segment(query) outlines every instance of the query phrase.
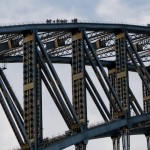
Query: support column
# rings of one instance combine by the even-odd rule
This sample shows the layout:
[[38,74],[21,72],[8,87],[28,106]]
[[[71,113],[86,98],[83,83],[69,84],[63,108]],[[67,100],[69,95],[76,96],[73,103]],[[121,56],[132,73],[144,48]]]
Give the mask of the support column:
[[112,137],[113,146],[113,150],[120,150],[120,136],[116,137]]
[[147,150],[150,150],[150,135],[148,136],[146,136],[147,142]]
[[[116,115],[117,118],[121,118],[130,117],[130,109],[129,92],[129,83],[128,76],[127,59],[126,42],[125,34],[123,33],[118,33],[120,34],[116,34],[115,39],[116,57],[116,91],[118,96],[125,111],[125,116],[118,108],[118,111]],[[129,130],[127,129],[123,129],[122,136],[123,150],[130,150],[130,137]]]
[[[130,116],[130,111],[129,94],[129,85],[128,76],[127,59],[126,42],[125,34],[124,33],[120,33],[115,36],[116,58],[116,78],[117,76],[116,85],[116,91],[119,98],[124,109],[126,113],[126,116]],[[118,115],[117,113],[118,118],[121,117],[126,117],[120,112],[119,111],[121,110],[118,110]]]
[[123,150],[130,150],[130,138],[129,131],[130,130],[126,129],[124,131],[123,129],[122,136],[122,140]]
[[[86,101],[86,97],[85,80],[85,69],[84,58],[83,41],[82,36],[82,32],[74,32],[72,36],[72,50],[73,48],[72,57],[72,89],[73,105],[75,108],[77,114],[79,118],[79,120],[82,126],[83,130],[86,130],[87,126],[87,118]],[[78,150],[85,150],[86,148],[86,144],[80,143],[75,146],[75,149]],[[77,126],[77,128],[72,129],[76,132],[80,132],[80,130]]]
[[[145,85],[144,84],[143,82],[143,98],[144,112],[146,113],[150,113],[150,94]],[[146,134],[147,144],[147,149],[150,150],[150,133],[148,133]],[[147,80],[146,83],[147,81],[148,85],[150,85],[150,81]]]
[[[112,67],[108,69],[108,73],[110,82],[113,88],[116,90],[116,68],[114,67]],[[113,119],[117,118],[116,115],[117,111],[116,113],[111,105],[110,103],[110,110],[111,118]],[[117,109],[119,110],[119,107],[114,98],[112,93],[110,92],[112,98],[114,102]]]
[[33,33],[31,32],[29,32],[24,34],[24,40],[23,59],[23,75],[24,83],[23,81],[24,87],[24,123],[27,135],[30,140],[31,143],[35,143],[35,150],[37,146],[37,145],[42,139],[42,114],[41,116],[42,110],[42,101],[41,96],[42,98],[41,85],[41,73],[40,64],[37,62],[36,53],[35,38]]
[[86,150],[86,144],[82,143],[79,143],[81,144],[77,144],[75,147],[75,150]]
[[[116,68],[114,67],[110,67],[112,68],[108,68],[109,79],[112,86],[116,91],[116,82],[117,78],[116,73]],[[111,137],[112,139],[113,146],[113,150],[120,150],[120,135],[118,135],[116,134],[115,136]],[[112,121],[113,119],[117,119],[118,117],[118,112],[115,111],[111,105],[110,103],[110,109],[111,117]],[[112,93],[110,91],[111,96],[114,101],[115,105],[117,109],[118,110],[119,110],[119,106],[118,105],[113,97]]]
[[[112,119],[116,119],[125,118],[125,116],[130,116],[130,111],[129,92],[129,86],[128,75],[127,60],[126,43],[125,34],[123,33],[118,33],[120,34],[116,34],[115,39],[116,57],[116,67],[113,67],[109,68],[108,72],[109,74],[109,78],[112,86],[115,90],[120,101],[124,109],[126,114],[124,115],[122,111],[121,111],[112,94],[113,93],[110,93],[113,100],[116,105],[117,111],[114,111],[111,105],[110,106],[110,111]],[[130,149],[130,145],[129,134],[126,134],[126,132],[123,132],[122,136],[123,140],[123,150],[128,150]],[[112,137],[113,145],[113,150],[120,150],[120,136],[116,135],[115,137]]]
[[[145,85],[144,84],[143,82],[143,99],[144,103],[143,101],[144,107],[144,111],[145,113],[149,113],[150,111],[150,94]],[[150,81],[146,80],[146,81],[150,87]],[[146,79],[146,78],[145,77],[145,79]]]

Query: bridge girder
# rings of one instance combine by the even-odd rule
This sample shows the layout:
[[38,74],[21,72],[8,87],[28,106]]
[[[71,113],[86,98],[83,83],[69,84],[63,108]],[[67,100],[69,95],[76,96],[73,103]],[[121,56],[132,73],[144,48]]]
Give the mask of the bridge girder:
[[[114,150],[119,150],[119,137],[123,136],[123,150],[130,150],[129,136],[133,134],[145,134],[147,138],[147,144],[149,149],[149,134],[150,136],[148,120],[150,119],[149,110],[146,115],[135,97],[129,85],[128,78],[129,71],[137,72],[143,82],[144,92],[149,93],[143,96],[148,100],[150,91],[149,83],[150,77],[149,73],[150,67],[145,65],[144,61],[149,62],[149,44],[150,28],[145,26],[138,26],[113,24],[71,23],[65,24],[40,24],[24,25],[9,27],[0,27],[0,34],[5,36],[0,36],[0,63],[19,63],[23,62],[24,66],[24,94],[25,108],[23,112],[13,91],[1,69],[0,72],[0,83],[1,93],[0,97],[2,106],[17,138],[23,150],[24,149],[41,149],[45,150],[52,149],[62,149],[75,144],[77,150],[85,150],[87,142],[91,139],[110,136],[113,140]],[[69,135],[65,135],[61,141],[51,143],[48,139],[48,143],[44,144],[42,125],[42,114],[41,79],[42,79],[69,129]],[[72,65],[73,106],[53,65],[55,63],[68,64]],[[88,127],[86,98],[86,91],[88,91],[105,122],[104,124],[93,127]],[[111,113],[107,108],[98,91],[88,73],[85,66],[91,66],[111,105]],[[109,79],[105,67],[110,71],[115,70],[113,75],[109,74]],[[134,110],[136,116],[131,118],[130,107]],[[145,103],[145,108],[149,107],[149,103]],[[111,82],[111,79],[114,79],[114,86]],[[33,112],[31,116],[27,112]],[[114,117],[113,113],[117,114],[117,117]],[[11,112],[12,117],[8,117]]]

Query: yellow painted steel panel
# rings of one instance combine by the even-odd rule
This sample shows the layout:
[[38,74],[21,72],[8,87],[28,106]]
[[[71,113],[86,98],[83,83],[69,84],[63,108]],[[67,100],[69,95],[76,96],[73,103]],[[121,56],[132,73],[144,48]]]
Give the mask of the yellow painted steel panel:
[[24,91],[26,91],[34,88],[34,82],[30,82],[32,83],[25,84],[24,87]]
[[117,74],[117,79],[121,78],[126,77],[126,71],[124,71]]
[[30,36],[25,37],[23,41],[25,43],[29,42],[33,40],[33,35],[28,35]]
[[83,78],[83,72],[80,72],[80,73],[73,75],[73,80],[77,80]]
[[111,74],[116,72],[116,69],[110,69],[108,72],[108,74]]
[[72,36],[72,41],[74,41],[78,40],[82,38],[82,33],[78,33]]
[[144,102],[146,100],[150,100],[150,96],[147,96],[143,98]]
[[121,33],[115,36],[115,38],[116,40],[124,37],[125,36],[124,33]]

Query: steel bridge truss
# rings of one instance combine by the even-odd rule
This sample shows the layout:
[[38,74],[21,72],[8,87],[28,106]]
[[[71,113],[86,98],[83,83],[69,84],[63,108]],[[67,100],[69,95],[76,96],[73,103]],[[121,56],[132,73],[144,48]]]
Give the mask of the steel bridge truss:
[[[88,141],[96,138],[111,137],[113,145],[113,150],[120,150],[120,139],[122,136],[122,144],[123,150],[130,150],[130,135],[145,134],[147,141],[147,148],[150,149],[150,90],[150,82],[149,67],[145,65],[145,61],[148,63],[150,31],[148,27],[143,32],[138,33],[138,30],[131,32],[131,28],[124,30],[122,28],[106,29],[98,31],[98,27],[93,31],[81,26],[77,28],[69,28],[69,32],[65,30],[45,32],[45,28],[42,32],[37,29],[23,30],[12,33],[11,28],[9,33],[2,31],[0,38],[0,52],[1,62],[23,62],[23,81],[24,103],[24,108],[21,107],[17,98],[1,67],[0,70],[0,102],[17,139],[21,149],[25,150],[29,149],[34,150],[43,149],[41,150],[58,149],[62,149],[75,144],[75,150],[86,150],[86,148]],[[68,128],[68,133],[61,136],[56,139],[43,139],[42,104],[42,80],[45,85],[49,93]],[[71,64],[72,76],[72,100],[70,100],[56,71],[53,63],[60,63]],[[138,73],[143,85],[143,110],[136,98],[129,84],[129,71],[133,71]],[[95,104],[105,123],[92,126],[88,126],[87,101],[88,100],[87,91]],[[96,87],[92,78],[89,74],[86,66],[91,66],[91,67],[110,104],[110,108],[107,107],[101,95],[98,87]],[[131,113],[131,109],[135,113],[134,117]],[[108,58],[113,57],[113,61]],[[107,74],[107,72],[105,68],[109,69]]]

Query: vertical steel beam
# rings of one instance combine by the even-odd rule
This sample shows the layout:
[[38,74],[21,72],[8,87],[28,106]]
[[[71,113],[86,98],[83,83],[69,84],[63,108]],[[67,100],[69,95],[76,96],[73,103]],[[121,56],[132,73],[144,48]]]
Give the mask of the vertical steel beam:
[[147,150],[150,150],[150,136],[146,136],[147,144]]
[[[143,111],[137,100],[134,95],[131,89],[130,88],[129,86],[129,99],[131,108],[133,109],[136,115],[139,115],[140,112],[142,115]],[[116,82],[117,78],[116,74],[116,70],[113,66],[113,68],[107,68],[109,69],[108,72],[110,81],[114,89],[116,89]],[[117,113],[113,108],[111,104],[110,105],[110,110],[111,116],[114,120],[116,117],[116,113]],[[112,92],[111,94],[111,90],[110,93],[112,96],[113,98]],[[118,106],[116,103],[116,107],[118,108]]]
[[85,105],[86,101],[85,88],[85,69],[84,58],[84,54],[82,42],[82,32],[76,32],[78,33],[74,33],[72,37],[72,51],[73,49],[72,56],[72,86],[73,102],[73,106],[74,106],[80,121],[82,125],[86,128],[86,110]]
[[80,143],[81,144],[77,144],[75,147],[75,150],[86,150],[86,144]]
[[[150,113],[150,94],[144,83],[142,81],[143,93],[143,98],[144,112],[146,113]],[[147,144],[147,149],[150,150],[150,133],[148,132],[146,136]],[[150,80],[146,79],[145,79],[147,83],[149,86],[150,88]]]
[[[125,35],[124,33],[120,33],[115,36],[115,41],[116,57],[116,91],[118,96],[125,111],[127,116],[129,117],[130,115],[130,110],[129,93],[129,86],[128,75],[127,60],[126,43]],[[117,117],[117,118],[125,116],[124,115],[120,110],[118,114],[117,115],[116,113]]]
[[113,146],[113,150],[120,150],[120,137],[114,137],[112,138]]
[[[150,93],[144,83],[142,83],[143,91],[143,99],[144,111],[145,113],[149,113],[150,111]],[[150,88],[150,80],[146,79],[145,79],[147,83],[149,86]]]
[[[108,73],[110,82],[113,88],[116,90],[116,79],[117,81],[116,68],[114,67],[110,67],[112,68],[108,68]],[[120,150],[120,136],[116,134],[113,138],[112,136],[113,150]],[[110,105],[110,111],[111,117],[112,119],[116,119],[117,118],[117,114],[120,112],[115,110],[114,110],[111,104]],[[118,110],[120,110],[118,105],[115,100],[111,91],[110,89],[110,92],[111,96],[114,101],[115,105],[117,109]]]
[[[113,68],[109,68],[108,70],[108,74],[110,82],[113,88],[116,90],[116,70],[113,66]],[[114,110],[110,102],[110,110],[111,118],[114,119],[115,119],[115,115],[118,111]],[[110,92],[112,99],[113,100],[115,105],[117,109],[118,110],[119,110],[118,104],[116,102],[110,89]]]
[[[115,42],[116,58],[116,91],[118,96],[125,111],[127,117],[130,117],[130,109],[129,92],[129,83],[128,76],[127,59],[126,42],[125,33],[118,33],[120,34],[116,34],[115,38]],[[123,130],[122,139],[123,146],[123,150],[130,150],[130,139],[129,130],[127,129],[125,130]],[[117,119],[118,118],[126,117],[124,115],[120,110],[116,115]]]
[[[87,126],[87,114],[86,97],[85,79],[85,62],[84,58],[85,56],[83,46],[83,36],[82,29],[80,32],[76,31],[77,32],[73,32],[72,39],[72,89],[73,105],[79,118],[81,124],[83,128],[83,130],[86,130]],[[86,144],[81,143],[77,145],[75,145],[75,149],[78,150],[85,150],[86,148]],[[79,131],[79,128],[75,128],[74,130]]]
[[37,99],[38,99],[37,103],[38,101],[37,105],[38,115],[39,129],[38,128],[39,132],[39,139],[41,143],[43,140],[43,121],[42,117],[43,119],[42,114],[42,79],[41,81],[42,77],[41,66],[39,62],[37,64],[37,87],[38,85],[37,90]]
[[23,61],[24,89],[24,119],[25,127],[27,134],[29,138],[32,143],[35,143],[35,149],[39,148],[38,147],[37,145],[38,141],[42,140],[42,122],[41,124],[42,119],[41,116],[42,118],[41,112],[42,114],[41,97],[41,83],[40,66],[38,62],[37,61],[36,50],[35,31],[31,32],[28,32],[24,34]]
[[33,49],[32,47],[33,55],[33,60],[32,58],[33,64],[32,68],[33,70],[33,108],[34,106],[33,111],[33,121],[34,125],[33,123],[34,127],[33,126],[34,134],[34,149],[37,150],[38,150],[38,141],[40,134],[40,132],[38,132],[38,129],[40,125],[39,119],[37,119],[41,117],[40,116],[38,110],[38,105],[37,107],[38,101],[40,105],[40,99],[38,99],[38,92],[40,92],[40,89],[37,89],[38,86],[37,85],[38,81],[37,83],[37,79],[38,79],[40,75],[36,75],[38,74],[37,69],[38,65],[37,60],[37,54],[36,50],[37,52],[35,37],[35,32],[34,30],[32,35],[33,37]]
[[122,142],[123,150],[130,150],[130,138],[129,131],[130,130],[126,129],[122,131]]

